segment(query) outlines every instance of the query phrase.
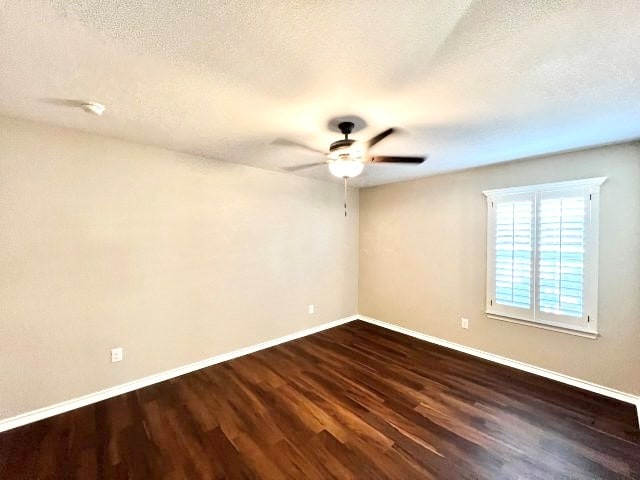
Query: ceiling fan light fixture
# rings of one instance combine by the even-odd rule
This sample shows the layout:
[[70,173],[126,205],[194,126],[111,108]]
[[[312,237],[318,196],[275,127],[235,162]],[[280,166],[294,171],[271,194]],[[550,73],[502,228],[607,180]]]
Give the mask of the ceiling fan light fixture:
[[332,175],[339,178],[350,178],[355,177],[361,174],[365,165],[360,160],[348,159],[340,159],[329,162],[328,167]]
[[352,121],[342,121],[337,125],[344,137],[331,143],[327,153],[318,150],[293,141],[281,139],[276,143],[304,148],[315,153],[320,153],[326,157],[326,161],[286,168],[287,171],[294,171],[327,164],[331,174],[336,177],[344,179],[346,196],[346,186],[348,178],[356,177],[362,173],[365,163],[370,164],[420,164],[426,161],[426,157],[390,156],[371,156],[368,150],[398,130],[394,128],[389,128],[363,142],[348,138],[354,129],[355,125]]

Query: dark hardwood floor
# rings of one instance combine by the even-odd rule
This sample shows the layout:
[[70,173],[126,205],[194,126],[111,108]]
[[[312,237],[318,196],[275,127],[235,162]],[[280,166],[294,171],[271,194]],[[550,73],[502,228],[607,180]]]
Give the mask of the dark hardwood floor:
[[358,321],[228,362],[0,434],[0,479],[128,478],[133,479],[284,479],[423,479],[579,479],[640,478],[640,438],[633,406],[456,352]]

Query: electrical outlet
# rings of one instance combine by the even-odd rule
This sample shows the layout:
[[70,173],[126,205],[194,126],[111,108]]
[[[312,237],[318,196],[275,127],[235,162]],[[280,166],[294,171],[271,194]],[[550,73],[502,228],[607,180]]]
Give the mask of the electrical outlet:
[[466,318],[461,318],[461,327],[464,329],[468,329],[469,327],[469,320]]
[[111,349],[111,362],[114,363],[122,361],[123,357],[123,348],[121,347],[117,347],[119,348],[115,348]]
[[315,312],[315,306],[313,305],[308,305],[308,313],[310,314],[314,314]]

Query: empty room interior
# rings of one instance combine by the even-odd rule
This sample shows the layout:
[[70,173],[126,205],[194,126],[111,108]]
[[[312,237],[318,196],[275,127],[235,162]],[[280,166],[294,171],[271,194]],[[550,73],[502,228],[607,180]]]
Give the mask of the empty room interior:
[[640,479],[640,3],[636,0],[464,0],[244,1],[0,0],[0,479],[488,479]]

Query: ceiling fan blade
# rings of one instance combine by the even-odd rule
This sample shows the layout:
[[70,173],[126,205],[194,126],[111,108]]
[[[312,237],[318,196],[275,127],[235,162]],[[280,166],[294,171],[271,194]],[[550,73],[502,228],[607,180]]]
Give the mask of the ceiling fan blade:
[[394,133],[395,129],[394,128],[390,128],[376,135],[367,141],[365,143],[366,148],[368,149],[378,143],[385,138],[393,133]]
[[271,142],[272,145],[291,146],[301,148],[318,154],[325,155],[326,153],[322,151],[298,142],[282,138],[279,138]]
[[282,168],[282,170],[292,172],[309,168],[317,166],[324,165],[328,162],[325,161],[323,162],[318,162],[300,165],[285,167]]
[[424,162],[427,157],[419,157],[397,156],[374,156],[366,158],[368,162],[377,163],[393,163],[416,164],[420,164]]

